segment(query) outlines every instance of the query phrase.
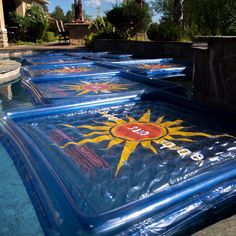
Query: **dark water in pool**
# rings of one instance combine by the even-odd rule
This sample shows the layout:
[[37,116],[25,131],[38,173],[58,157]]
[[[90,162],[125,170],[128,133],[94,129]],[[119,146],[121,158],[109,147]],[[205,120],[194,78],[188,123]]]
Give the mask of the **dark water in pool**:
[[19,78],[17,81],[10,83],[5,84],[0,86],[0,110],[3,111],[14,108],[21,108],[26,106],[28,107],[32,107],[32,105],[29,98],[26,93],[21,86],[21,79],[23,78]]
[[[21,179],[18,174],[13,162],[4,148],[0,142],[0,207],[1,211],[0,218],[0,235],[3,236],[15,235],[20,236],[28,236],[35,235],[39,236],[44,235],[39,224],[31,203]],[[9,83],[0,86],[0,112],[10,109],[28,107],[32,107],[31,103],[29,98],[25,92],[21,87],[21,78],[17,79],[19,80]]]

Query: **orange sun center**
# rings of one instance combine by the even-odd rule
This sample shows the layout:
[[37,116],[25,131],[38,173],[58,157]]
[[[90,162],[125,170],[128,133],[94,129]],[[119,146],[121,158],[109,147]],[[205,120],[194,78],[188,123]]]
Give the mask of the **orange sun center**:
[[141,141],[157,139],[161,138],[166,135],[167,135],[167,129],[164,127],[160,125],[153,123],[138,123],[132,122],[134,123],[130,123],[118,125],[114,126],[110,131],[113,136],[119,138],[131,141]]
[[104,90],[111,88],[109,87],[111,86],[107,85],[99,84],[101,85],[97,84],[87,84],[89,85],[84,85],[83,88],[85,90],[89,90],[93,91]]

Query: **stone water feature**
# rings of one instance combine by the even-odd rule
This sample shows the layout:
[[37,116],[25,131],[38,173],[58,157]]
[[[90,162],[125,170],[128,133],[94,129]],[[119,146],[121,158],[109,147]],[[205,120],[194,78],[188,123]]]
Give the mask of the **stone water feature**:
[[4,83],[6,83],[12,81],[16,79],[20,76],[20,69],[21,65],[20,63],[13,60],[0,60],[0,85]]

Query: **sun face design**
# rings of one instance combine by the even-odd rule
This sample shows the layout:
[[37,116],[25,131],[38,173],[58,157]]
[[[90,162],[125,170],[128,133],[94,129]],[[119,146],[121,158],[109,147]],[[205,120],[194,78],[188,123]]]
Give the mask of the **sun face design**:
[[150,121],[151,115],[150,109],[138,120],[136,120],[132,117],[126,116],[127,120],[119,119],[115,119],[111,121],[105,122],[98,122],[103,125],[97,126],[88,125],[78,126],[72,126],[67,124],[63,125],[71,128],[88,129],[93,131],[83,135],[86,137],[95,136],[95,137],[82,140],[78,142],[69,142],[60,148],[65,148],[69,145],[83,145],[87,143],[99,143],[105,141],[109,141],[106,149],[109,149],[116,145],[124,144],[120,159],[116,169],[116,176],[125,162],[127,162],[130,156],[140,144],[144,149],[148,149],[157,155],[157,147],[152,144],[160,144],[164,141],[172,141],[193,142],[195,141],[189,138],[190,137],[198,136],[208,138],[213,138],[226,136],[229,137],[233,137],[226,134],[213,136],[209,134],[201,132],[196,132],[184,131],[185,127],[179,125],[184,122],[182,120],[168,121],[164,121],[164,116],[160,117],[153,122]]
[[66,85],[67,89],[70,90],[76,91],[78,92],[77,95],[78,96],[91,92],[93,92],[97,94],[100,92],[105,93],[109,93],[112,91],[122,90],[126,90],[128,89],[124,86],[128,86],[128,84],[113,84],[108,82],[102,83],[90,83],[86,81],[79,85]]
[[170,68],[175,67],[175,65],[161,64],[143,64],[139,66],[139,68],[146,69],[154,70],[155,69],[166,69]]

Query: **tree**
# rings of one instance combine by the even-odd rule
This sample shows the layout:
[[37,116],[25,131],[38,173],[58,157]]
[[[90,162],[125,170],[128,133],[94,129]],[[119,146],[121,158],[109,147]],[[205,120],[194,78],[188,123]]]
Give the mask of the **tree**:
[[192,27],[192,24],[196,26],[200,34],[213,35],[222,35],[227,34],[227,31],[232,27],[230,26],[234,23],[229,20],[229,17],[234,10],[236,10],[236,5],[235,0],[223,0],[225,1],[219,0],[185,0],[184,5],[185,19],[185,23],[188,27]]
[[63,9],[59,6],[56,6],[54,10],[51,14],[52,17],[57,20],[60,21],[60,20],[63,21],[64,19],[65,18]]
[[156,0],[152,2],[152,9],[157,13],[163,14],[162,15],[162,17],[165,18],[170,18],[172,17],[173,5],[173,0]]
[[141,9],[140,5],[133,0],[129,0],[124,2],[119,6],[114,7],[112,10],[106,13],[107,19],[112,25],[114,25],[119,34],[125,39],[135,36],[136,33],[146,31],[151,21],[151,15],[150,10],[147,4],[144,4]]
[[152,3],[153,7],[153,10],[159,13],[162,13],[162,22],[166,19],[171,20],[175,23],[183,26],[184,32],[186,34],[192,35],[196,33],[201,35],[216,35],[235,34],[235,30],[236,21],[236,17],[234,13],[236,10],[236,0],[156,0]]
[[178,24],[182,25],[183,17],[183,4],[184,0],[174,0],[173,5],[173,21]]
[[69,22],[67,23],[72,22],[73,22],[74,18],[74,13],[70,10],[68,10],[64,18],[64,22]]

